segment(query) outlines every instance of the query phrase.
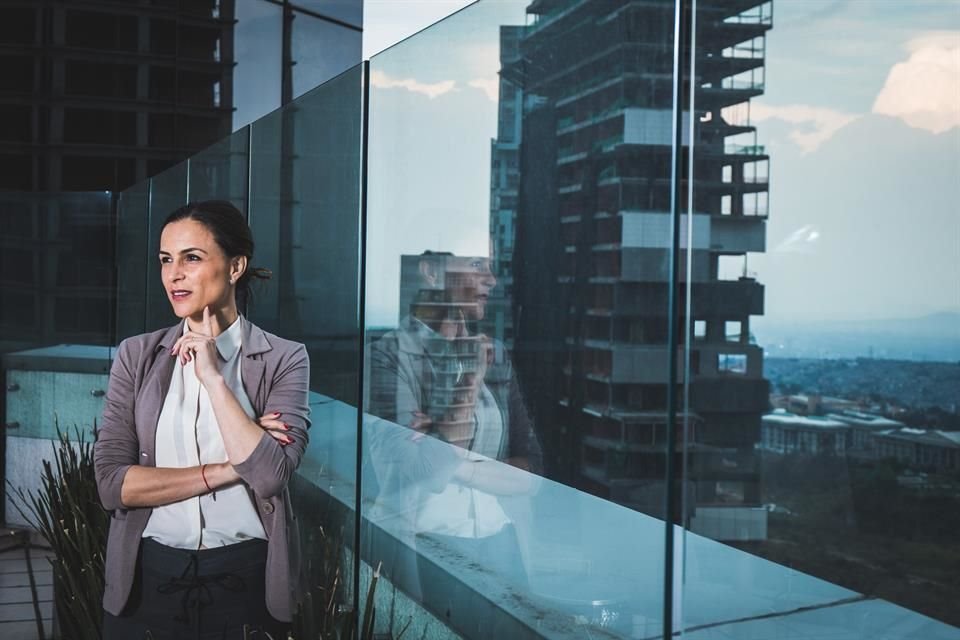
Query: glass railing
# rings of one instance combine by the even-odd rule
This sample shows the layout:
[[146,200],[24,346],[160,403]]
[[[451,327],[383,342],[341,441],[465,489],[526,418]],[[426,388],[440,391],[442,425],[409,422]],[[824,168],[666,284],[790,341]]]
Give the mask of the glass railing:
[[755,59],[764,58],[766,53],[766,41],[765,36],[759,36],[746,41],[724,49],[721,53],[724,58],[746,58]]
[[765,155],[766,153],[765,145],[748,145],[728,144],[724,146],[724,153],[730,155]]
[[755,24],[771,26],[773,23],[773,2],[769,0],[742,12],[724,19],[724,22],[730,24]]
[[[687,554],[681,599],[684,637],[960,637],[960,618],[953,611],[960,584],[947,578],[941,563],[953,557],[951,536],[940,526],[942,514],[956,511],[960,467],[949,457],[959,439],[955,391],[919,382],[945,373],[959,339],[960,297],[944,277],[960,275],[960,257],[940,235],[960,233],[960,217],[935,215],[924,225],[902,224],[901,209],[930,210],[952,191],[944,164],[957,165],[957,120],[950,131],[936,124],[940,107],[913,93],[931,111],[919,118],[897,101],[899,68],[911,68],[936,45],[926,39],[941,20],[960,25],[960,15],[940,13],[934,3],[917,3],[907,13],[855,11],[845,16],[848,34],[865,48],[831,55],[827,68],[845,72],[794,91],[807,75],[799,61],[820,58],[808,36],[825,31],[829,18],[795,2],[775,2],[779,22],[765,37],[752,40],[753,50],[764,57],[764,67],[736,77],[723,79],[723,87],[762,89],[765,94],[729,108],[746,114],[757,134],[725,141],[725,157],[714,158],[703,145],[693,148],[692,210],[731,213],[710,230],[725,248],[707,258],[722,281],[748,274],[763,287],[760,301],[739,300],[718,313],[709,288],[696,278],[696,255],[688,265],[687,304],[704,342],[719,349],[718,357],[688,362],[688,434],[684,478],[696,487],[685,514],[685,541],[707,535],[737,550],[737,562],[770,561],[771,576],[792,584],[770,592],[755,570],[700,570]],[[780,609],[779,597],[810,589],[810,575],[832,586],[819,604]],[[752,601],[765,605],[728,625],[699,617],[719,602],[732,607]],[[770,26],[773,6],[756,2],[725,22]],[[711,188],[710,178],[717,171],[762,192],[725,195]],[[738,346],[762,351],[762,358],[744,359],[729,351],[731,323]],[[871,91],[854,96],[848,85],[873,75],[878,79]],[[906,29],[894,44],[881,35],[890,23]],[[944,425],[922,406],[938,406],[951,416]],[[872,45],[891,57],[883,61],[865,51]],[[732,66],[747,44],[728,49]],[[897,254],[899,268],[891,267],[885,246]],[[815,301],[791,296],[802,290],[814,292]],[[766,243],[740,246],[753,233]],[[926,186],[907,195],[900,192],[919,181]],[[750,515],[762,520],[763,527],[744,525]],[[698,36],[708,49],[710,40],[701,26]],[[702,11],[718,3],[696,0]]]
[[[297,637],[315,637],[351,620],[393,637],[530,638],[659,638],[676,633],[693,638],[958,638],[955,532],[956,458],[958,316],[957,124],[950,112],[912,111],[894,72],[880,96],[863,96],[863,78],[879,79],[930,44],[928,32],[958,19],[931,2],[898,22],[893,8],[855,9],[850,32],[879,46],[883,56],[843,49],[844,63],[809,86],[805,62],[823,55],[808,35],[828,28],[804,3],[782,3],[781,47],[767,52],[768,79],[750,112],[761,144],[734,144],[716,124],[726,104],[711,91],[694,92],[695,108],[674,101],[674,79],[637,52],[673,47],[674,2],[507,2],[483,0],[372,58],[176,167],[120,194],[118,201],[118,331],[121,337],[173,324],[153,256],[164,216],[191,199],[227,198],[247,212],[257,243],[253,264],[272,268],[275,279],[254,295],[247,317],[273,333],[305,343],[311,356],[313,427],[306,459],[292,485],[310,586],[301,593]],[[769,24],[770,3],[697,1],[699,50],[725,47],[731,25],[709,19],[727,10]],[[625,70],[590,75],[579,61],[622,41]],[[739,182],[769,186],[759,194],[718,191],[726,171]],[[880,38],[894,22],[905,26],[902,55]],[[595,118],[588,128],[574,125],[614,106],[629,118]],[[770,155],[774,173],[743,167]],[[714,86],[741,67],[715,70]],[[687,120],[673,133],[674,109]],[[541,20],[526,27],[530,4]]]
[[[107,382],[114,328],[113,310],[118,293],[114,273],[115,256],[112,235],[116,232],[110,192],[33,193],[0,191],[0,375],[5,389],[0,397],[0,412],[3,416],[3,437],[0,441],[0,474],[5,488],[0,494],[0,515],[8,528],[29,526],[16,493],[38,490],[43,459],[49,459],[57,424],[72,437],[81,432],[89,439],[102,406],[102,397]],[[18,614],[10,612],[0,619],[15,618]]]
[[760,78],[723,78],[721,85],[721,89],[744,90],[758,90],[762,91],[764,88],[764,81],[762,77]]

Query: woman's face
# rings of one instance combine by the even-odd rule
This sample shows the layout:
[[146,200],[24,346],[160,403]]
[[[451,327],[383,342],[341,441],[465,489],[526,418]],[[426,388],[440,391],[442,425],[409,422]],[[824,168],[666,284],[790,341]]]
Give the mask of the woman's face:
[[490,291],[495,287],[497,282],[491,270],[490,259],[479,257],[448,257],[446,263],[446,292],[450,302],[459,303],[464,314],[468,320],[480,320],[484,318]]
[[202,319],[204,306],[210,306],[211,313],[232,315],[236,307],[233,284],[242,272],[238,264],[241,259],[230,260],[216,243],[212,234],[202,223],[192,219],[183,219],[166,225],[161,234],[159,255],[162,281],[175,315],[181,318]]

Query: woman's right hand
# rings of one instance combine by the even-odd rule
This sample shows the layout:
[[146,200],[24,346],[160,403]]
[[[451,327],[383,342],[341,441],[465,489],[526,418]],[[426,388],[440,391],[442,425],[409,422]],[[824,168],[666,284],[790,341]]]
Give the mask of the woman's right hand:
[[257,420],[258,425],[272,437],[278,441],[283,446],[291,443],[294,441],[293,437],[287,434],[289,427],[281,420],[282,414],[278,412],[271,412],[260,417]]

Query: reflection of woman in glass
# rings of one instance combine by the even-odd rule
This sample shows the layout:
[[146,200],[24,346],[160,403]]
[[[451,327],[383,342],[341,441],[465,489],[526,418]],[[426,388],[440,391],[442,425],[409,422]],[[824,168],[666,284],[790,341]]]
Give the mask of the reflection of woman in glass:
[[[371,463],[381,492],[370,514],[411,534],[419,550],[428,545],[475,560],[501,578],[522,583],[526,581],[515,528],[505,500],[530,493],[533,478],[523,471],[539,471],[541,452],[503,348],[475,330],[478,322],[484,318],[490,291],[496,283],[486,258],[455,257],[449,254],[426,253],[420,256],[403,256],[401,298],[408,298],[410,313],[395,330],[370,346],[369,413],[388,421],[368,428]],[[419,561],[416,572],[424,603],[439,608],[461,596],[437,585],[430,575],[435,565]]]
[[297,551],[286,484],[299,463],[307,442],[309,361],[304,346],[264,332],[239,314],[252,277],[269,277],[269,271],[249,268],[254,242],[243,215],[227,201],[191,203],[169,215],[162,230],[159,254],[163,284],[175,314],[184,320],[173,327],[123,340],[113,365],[101,428],[95,448],[96,474],[102,503],[112,514],[106,560],[104,639],[244,638],[244,625],[283,638],[291,616],[291,554]]

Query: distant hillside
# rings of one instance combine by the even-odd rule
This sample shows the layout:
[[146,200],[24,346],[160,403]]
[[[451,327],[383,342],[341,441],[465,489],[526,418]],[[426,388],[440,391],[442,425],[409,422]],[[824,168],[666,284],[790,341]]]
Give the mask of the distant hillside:
[[764,360],[765,377],[770,380],[772,391],[780,393],[815,393],[852,399],[870,398],[877,401],[889,402],[903,407],[920,409],[937,407],[951,413],[960,412],[960,363],[944,363],[867,359],[829,359],[777,358],[769,357]]

